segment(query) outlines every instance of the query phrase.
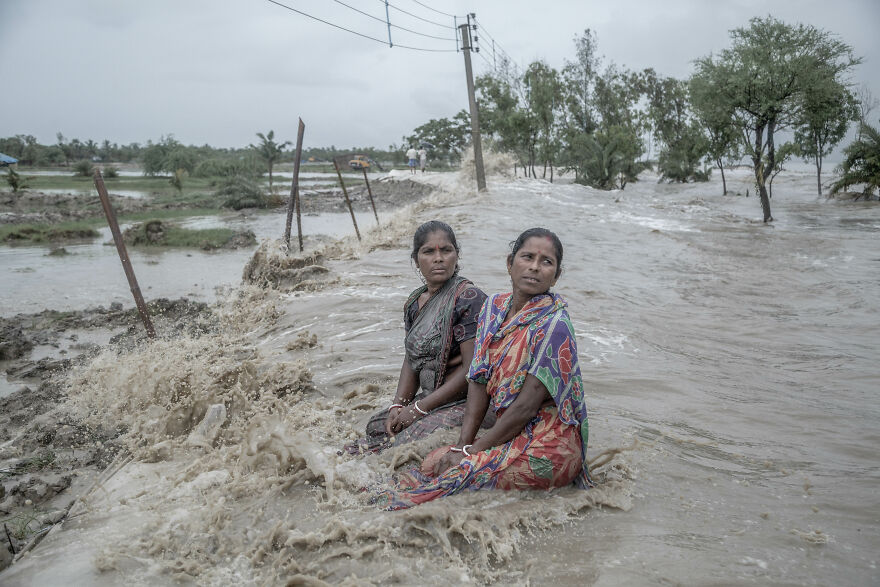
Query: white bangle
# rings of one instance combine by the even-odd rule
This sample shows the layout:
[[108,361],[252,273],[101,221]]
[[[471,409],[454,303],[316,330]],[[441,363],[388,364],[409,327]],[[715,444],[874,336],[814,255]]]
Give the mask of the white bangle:
[[449,450],[452,452],[462,453],[463,451],[462,449],[455,446],[451,446]]
[[394,408],[401,408],[405,407],[404,404],[396,403],[394,403],[389,406],[388,410],[390,410]]
[[467,450],[473,446],[471,444],[467,444],[462,447],[461,452],[467,457],[473,456]]
[[430,413],[421,409],[418,403],[418,401],[417,401],[413,403],[413,406],[418,413],[424,416],[429,414],[427,413]]

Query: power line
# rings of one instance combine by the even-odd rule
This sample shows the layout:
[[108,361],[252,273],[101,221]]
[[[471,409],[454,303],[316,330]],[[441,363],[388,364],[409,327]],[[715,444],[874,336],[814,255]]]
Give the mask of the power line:
[[283,4],[275,0],[266,0],[269,2],[297,13],[317,21],[352,34],[387,45],[387,42],[352,30],[319,18]]
[[441,37],[415,31],[392,23],[388,23],[385,19],[380,18],[349,5],[339,0],[333,0],[334,2],[370,18],[383,24],[387,24],[391,27],[398,29],[417,35],[430,38],[447,41],[456,41],[456,39],[445,37]]
[[[450,29],[455,28],[445,24],[436,22],[419,16],[402,9],[392,4],[388,3],[387,2],[387,6],[412,17],[425,22],[439,26],[445,28]],[[378,0],[381,4],[385,5],[387,0]]]
[[452,18],[456,18],[456,15],[449,14],[436,9],[432,7],[422,3],[417,0],[412,0],[413,2],[430,10],[439,14]]
[[[276,0],[266,0],[269,2],[278,6],[289,10],[306,17],[355,35],[370,40],[386,45],[391,46],[391,44],[387,41],[370,36],[350,29],[326,20],[317,17],[281,3]],[[394,47],[425,52],[456,52],[456,49],[435,49],[395,44]],[[334,0],[340,3],[367,16],[375,17],[349,6],[338,0]],[[453,39],[442,39],[445,40],[455,40]],[[431,36],[426,34],[422,36]],[[381,22],[386,23],[383,19]],[[384,3],[384,0],[379,1]]]

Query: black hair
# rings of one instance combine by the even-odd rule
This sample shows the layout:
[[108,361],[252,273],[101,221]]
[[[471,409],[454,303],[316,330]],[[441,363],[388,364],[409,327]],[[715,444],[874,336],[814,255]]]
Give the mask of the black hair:
[[562,271],[563,249],[562,243],[556,234],[546,228],[535,227],[522,232],[516,240],[510,243],[512,251],[508,257],[508,263],[512,263],[514,257],[518,251],[530,237],[542,237],[550,239],[553,245],[556,256],[557,265],[555,277],[558,278]]
[[447,224],[441,221],[433,220],[424,223],[418,227],[414,234],[413,241],[413,249],[411,255],[413,261],[418,261],[418,251],[425,243],[431,233],[438,231],[444,232],[455,249],[457,254],[460,254],[460,248],[457,242],[453,229]]

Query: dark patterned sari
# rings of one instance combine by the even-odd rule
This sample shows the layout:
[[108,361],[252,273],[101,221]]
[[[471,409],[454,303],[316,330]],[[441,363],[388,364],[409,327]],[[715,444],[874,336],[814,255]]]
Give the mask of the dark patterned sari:
[[[418,300],[428,287],[422,286],[412,292],[404,305],[404,317],[406,334],[404,343],[407,361],[417,376],[420,388],[412,401],[416,401],[427,396],[443,383],[448,373],[458,366],[461,342],[473,339],[476,333],[478,315],[486,295],[468,280],[457,275],[452,278],[419,309]],[[378,452],[391,446],[407,443],[428,435],[439,429],[462,426],[466,391],[461,397],[435,409],[391,438],[385,433],[385,426],[389,413],[388,409],[375,413],[370,419],[366,428],[366,437],[346,446],[345,450],[351,454]]]

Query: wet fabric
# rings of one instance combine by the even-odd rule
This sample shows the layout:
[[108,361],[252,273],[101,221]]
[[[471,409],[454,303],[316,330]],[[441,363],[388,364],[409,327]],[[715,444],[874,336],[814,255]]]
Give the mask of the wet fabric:
[[420,389],[432,391],[443,382],[452,351],[454,341],[457,353],[460,342],[474,337],[480,307],[486,296],[470,282],[459,276],[454,276],[419,308],[418,299],[428,288],[424,285],[412,292],[404,305],[405,327],[406,332],[404,343],[407,361],[419,378]]
[[[395,489],[379,491],[375,499],[378,504],[391,509],[402,509],[443,496],[483,488],[510,489],[547,489],[575,482],[580,487],[590,487],[586,459],[588,425],[574,331],[567,313],[565,300],[556,294],[545,294],[532,298],[516,316],[507,319],[512,294],[503,294],[490,297],[482,308],[475,344],[475,354],[468,376],[469,380],[486,385],[492,411],[499,416],[512,404],[530,373],[544,384],[553,400],[553,404],[543,406],[521,433],[505,444],[462,458],[461,463],[434,479],[415,469],[398,475]],[[433,461],[449,451],[449,446],[432,451],[425,461]]]
[[[460,343],[475,337],[478,317],[486,295],[468,280],[459,276],[454,276],[419,309],[417,298],[428,289],[423,285],[412,292],[404,305],[405,347],[406,359],[419,378],[420,388],[413,401],[424,398],[445,381],[446,374],[451,370],[449,366],[450,360],[460,356]],[[370,419],[366,428],[366,436],[344,447],[349,454],[360,454],[381,451],[393,445],[405,444],[428,435],[439,429],[447,429],[461,426],[463,418],[465,399],[461,398],[438,407],[393,437],[389,437],[384,430],[389,413],[387,409],[375,413]],[[484,426],[490,426],[495,419],[489,418]]]

